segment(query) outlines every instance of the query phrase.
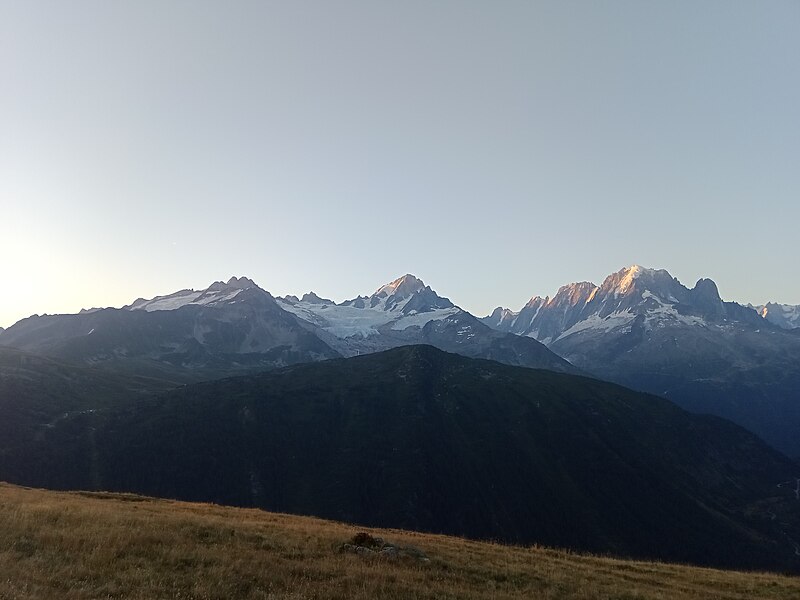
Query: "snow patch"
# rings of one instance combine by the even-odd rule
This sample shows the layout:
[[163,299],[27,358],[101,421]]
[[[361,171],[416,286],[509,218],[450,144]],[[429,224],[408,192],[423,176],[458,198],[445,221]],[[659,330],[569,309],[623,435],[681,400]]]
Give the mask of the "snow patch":
[[660,307],[654,309],[650,309],[646,314],[646,319],[649,324],[655,323],[656,328],[665,326],[668,321],[677,321],[686,325],[706,327],[708,324],[703,318],[690,315],[682,315],[671,305],[661,303]]
[[391,329],[396,330],[403,330],[409,327],[424,327],[428,322],[442,320],[450,316],[457,314],[461,310],[455,307],[443,309],[437,309],[430,311],[402,317],[393,322]]
[[400,311],[407,301],[402,301],[390,310],[383,310],[383,302],[373,307],[358,308],[348,305],[321,305],[299,302],[294,304],[279,300],[278,305],[283,309],[294,314],[305,321],[315,324],[338,338],[344,339],[355,336],[365,338],[379,334],[378,329],[391,324],[391,330],[402,330],[412,327],[422,327],[430,321],[442,320],[461,311],[455,307],[405,315]]
[[279,306],[302,319],[315,324],[337,337],[344,339],[355,336],[364,338],[378,334],[377,329],[393,320],[394,315],[388,312],[380,310],[337,305],[319,305],[300,302],[293,305],[283,302],[279,302]]
[[150,300],[144,300],[138,301],[127,307],[128,310],[143,310],[147,312],[166,310],[175,310],[184,306],[191,305],[210,305],[220,302],[231,300],[243,290],[237,287],[236,289],[225,289],[213,291],[202,291],[186,290],[167,296],[160,296]]
[[624,326],[632,322],[636,315],[627,310],[613,313],[603,318],[598,315],[593,315],[577,323],[563,332],[552,341],[556,341],[585,330],[608,331]]

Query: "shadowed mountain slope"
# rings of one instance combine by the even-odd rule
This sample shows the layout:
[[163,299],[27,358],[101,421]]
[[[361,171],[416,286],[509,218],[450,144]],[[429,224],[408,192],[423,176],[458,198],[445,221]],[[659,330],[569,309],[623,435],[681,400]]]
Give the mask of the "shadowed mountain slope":
[[[70,485],[70,479],[62,479],[58,470],[46,469],[40,472],[37,467],[51,458],[31,451],[31,445],[42,441],[60,423],[99,411],[136,404],[156,394],[173,388],[175,384],[154,378],[129,376],[107,372],[96,368],[75,366],[37,355],[0,347],[0,468],[1,476],[11,480],[26,480],[44,477],[50,486]],[[41,452],[53,451],[58,452],[57,448],[45,445],[37,445]]]

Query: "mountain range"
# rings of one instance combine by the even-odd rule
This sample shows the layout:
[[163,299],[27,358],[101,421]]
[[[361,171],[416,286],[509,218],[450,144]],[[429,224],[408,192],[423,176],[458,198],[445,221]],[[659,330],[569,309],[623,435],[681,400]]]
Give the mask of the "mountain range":
[[600,286],[585,281],[561,287],[553,298],[534,297],[518,312],[500,307],[482,321],[495,329],[537,339],[576,366],[593,375],[637,389],[665,396],[690,411],[720,415],[747,427],[790,456],[800,456],[800,336],[797,331],[776,326],[752,308],[721,300],[716,284],[710,279],[700,279],[692,289],[684,286],[666,271],[630,266],[608,276]]
[[362,296],[337,304],[311,293],[299,299],[291,296],[277,299],[282,307],[315,328],[318,336],[345,357],[388,349],[409,344],[429,344],[443,350],[471,357],[491,359],[510,365],[544,368],[555,371],[578,373],[577,369],[539,344],[530,344],[531,340],[513,336],[493,330],[471,314],[439,295],[413,275],[407,274],[381,287],[369,296]]
[[89,309],[75,315],[49,315],[29,317],[0,332],[0,345],[114,372],[186,383],[255,372],[300,363],[363,354],[411,344],[428,344],[469,357],[496,360],[505,364],[587,374],[666,397],[694,412],[717,414],[747,427],[790,456],[800,457],[800,328],[795,328],[797,307],[771,303],[759,308],[723,301],[713,280],[701,279],[690,289],[666,272],[633,265],[608,276],[600,286],[586,281],[565,285],[551,298],[534,297],[517,312],[499,306],[490,316],[479,319],[438,294],[410,273],[378,288],[375,292],[337,303],[311,292],[301,296],[274,297],[245,276],[215,283],[203,290],[184,290],[150,299],[140,298],[122,308]]
[[215,283],[202,291],[184,290],[151,299],[139,299],[122,308],[88,309],[78,314],[34,316],[22,320],[0,333],[0,345],[55,358],[132,374],[145,375],[182,383],[216,378],[289,365],[387,349],[403,345],[424,343],[468,356],[497,360],[508,364],[578,373],[577,369],[533,339],[494,330],[475,317],[441,297],[415,277],[407,275],[379,288],[372,296],[362,296],[338,305],[309,293],[301,298],[275,298],[246,277]]

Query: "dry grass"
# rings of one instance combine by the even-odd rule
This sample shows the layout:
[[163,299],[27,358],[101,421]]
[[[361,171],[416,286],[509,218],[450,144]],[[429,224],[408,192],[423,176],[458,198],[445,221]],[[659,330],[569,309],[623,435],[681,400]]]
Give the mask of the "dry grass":
[[[655,563],[622,561],[538,548],[519,548],[395,530],[371,530],[316,519],[199,504],[182,503],[115,494],[55,493],[0,484],[0,599],[78,599],[119,598],[144,599],[219,599],[236,598],[283,599],[337,598],[439,599],[443,598],[626,599],[800,599],[800,579],[768,574],[739,573]],[[419,548],[432,559],[428,564],[411,559],[395,561],[336,552],[337,546],[361,530],[370,531],[392,542]]]

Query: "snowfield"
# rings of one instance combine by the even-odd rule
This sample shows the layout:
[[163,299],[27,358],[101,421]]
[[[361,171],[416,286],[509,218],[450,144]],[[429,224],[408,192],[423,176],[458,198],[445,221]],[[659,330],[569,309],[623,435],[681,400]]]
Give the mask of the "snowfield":
[[422,327],[430,321],[442,320],[461,311],[455,307],[405,315],[401,311],[406,302],[400,302],[390,310],[384,310],[381,302],[374,308],[359,308],[348,305],[324,304],[314,304],[302,302],[292,303],[278,298],[278,303],[280,307],[304,320],[315,324],[335,336],[342,339],[353,337],[367,338],[379,334],[378,329],[391,324],[391,329],[399,331],[412,327]]

